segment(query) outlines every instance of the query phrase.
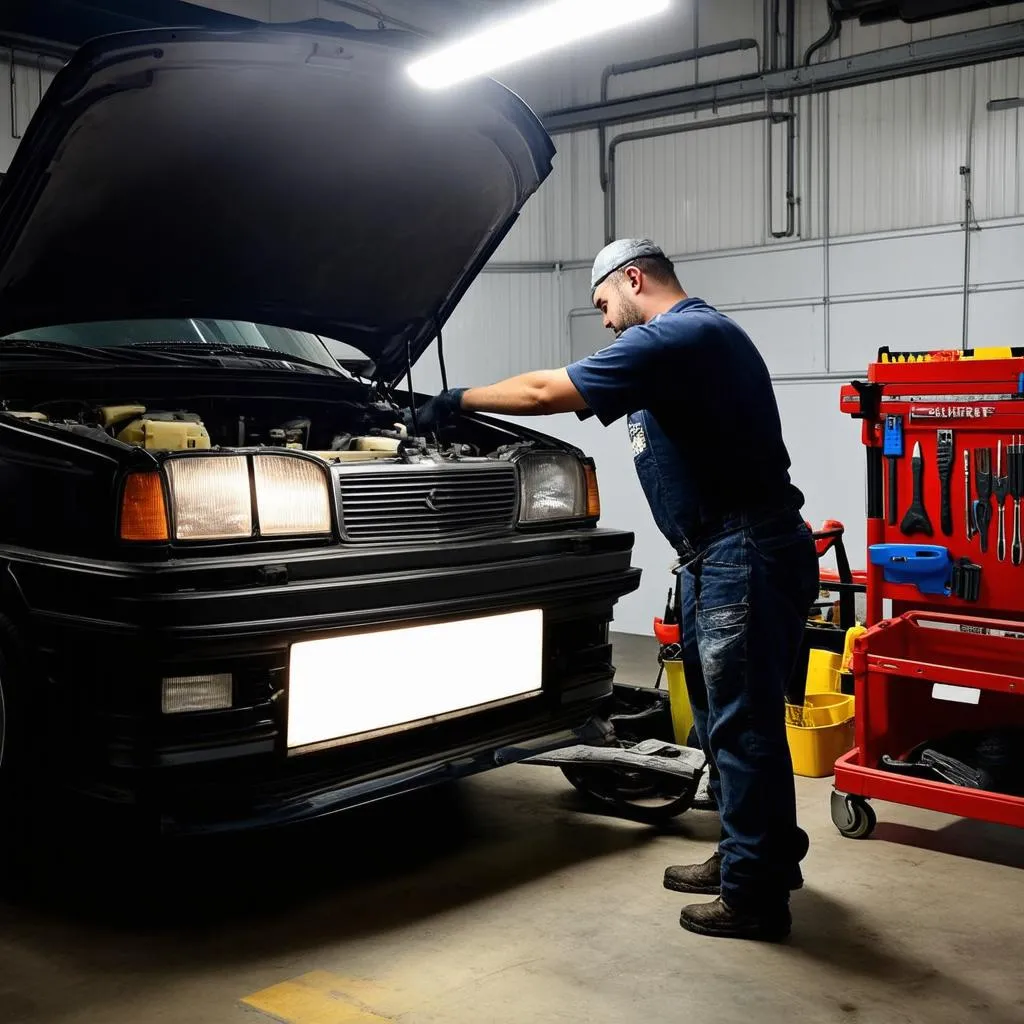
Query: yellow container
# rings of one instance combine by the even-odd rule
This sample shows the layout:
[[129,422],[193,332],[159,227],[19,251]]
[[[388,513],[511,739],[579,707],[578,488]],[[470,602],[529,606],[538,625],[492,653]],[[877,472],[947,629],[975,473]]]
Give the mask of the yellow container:
[[786,704],[787,723],[808,728],[839,724],[853,717],[854,711],[854,700],[852,696],[840,693],[806,694],[803,706]]
[[675,742],[679,745],[687,746],[689,734],[694,723],[692,710],[689,700],[682,660],[666,660],[664,665],[670,704]]
[[856,639],[867,632],[867,628],[862,625],[857,625],[848,629],[845,639],[844,650],[842,660],[842,671],[847,672],[852,672],[852,668],[853,646]]
[[839,693],[829,694],[808,694],[803,707],[786,704],[787,736],[795,774],[805,777],[819,778],[833,775],[836,760],[853,748],[855,740],[854,731],[855,698]]
[[809,694],[825,694],[839,692],[841,688],[839,678],[842,662],[842,655],[819,648],[811,648],[809,652],[805,692]]

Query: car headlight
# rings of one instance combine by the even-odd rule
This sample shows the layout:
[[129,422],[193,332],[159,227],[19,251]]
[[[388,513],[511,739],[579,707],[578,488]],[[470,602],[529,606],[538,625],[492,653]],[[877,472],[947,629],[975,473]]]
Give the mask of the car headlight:
[[248,459],[244,456],[185,457],[169,460],[165,466],[169,481],[175,539],[185,541],[230,539],[249,537],[253,534],[252,504],[249,480]]
[[331,514],[326,477],[322,468],[307,459],[275,455],[257,455],[253,460],[256,500],[260,533],[265,536],[305,535],[330,533],[331,528]]
[[[293,456],[262,454],[252,456],[185,456],[169,459],[165,465],[173,539],[180,541],[200,541],[244,539],[257,535],[267,537],[322,535],[331,533],[331,512],[326,471],[312,460]],[[162,506],[162,489],[155,481],[157,474],[133,474],[125,487],[121,519],[121,537],[126,540],[167,540],[166,515]]]
[[592,464],[584,462],[572,455],[557,453],[528,454],[518,461],[520,488],[520,523],[527,524],[596,518],[601,514],[596,472]]

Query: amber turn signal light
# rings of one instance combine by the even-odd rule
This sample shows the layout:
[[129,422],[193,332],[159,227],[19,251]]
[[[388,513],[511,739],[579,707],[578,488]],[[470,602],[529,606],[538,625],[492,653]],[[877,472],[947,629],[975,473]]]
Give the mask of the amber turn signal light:
[[584,464],[587,492],[587,514],[588,518],[600,518],[601,512],[601,505],[600,494],[596,470],[594,466],[590,464]]
[[167,541],[169,537],[168,518],[161,475],[156,472],[133,472],[127,476],[123,491],[120,522],[120,536],[122,540],[135,542],[146,541]]

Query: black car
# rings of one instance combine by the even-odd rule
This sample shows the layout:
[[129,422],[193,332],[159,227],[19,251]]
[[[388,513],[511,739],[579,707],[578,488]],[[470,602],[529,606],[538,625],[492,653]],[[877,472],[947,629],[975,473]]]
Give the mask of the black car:
[[536,117],[515,95],[489,80],[439,94],[418,90],[404,72],[409,53],[385,32],[332,36],[168,30],[106,37],[81,48],[49,88],[0,187],[0,795],[11,801],[38,771],[77,794],[158,819],[166,832],[230,829],[309,817],[488,768],[575,741],[606,705],[613,679],[608,632],[614,603],[638,585],[629,533],[598,529],[599,501],[593,463],[571,445],[497,420],[467,415],[427,438],[405,424],[414,362],[432,346],[462,295],[551,169],[553,145]]

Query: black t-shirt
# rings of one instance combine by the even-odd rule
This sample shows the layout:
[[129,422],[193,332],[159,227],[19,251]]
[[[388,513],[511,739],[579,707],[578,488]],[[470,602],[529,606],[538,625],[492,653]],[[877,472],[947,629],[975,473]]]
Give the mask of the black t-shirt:
[[702,538],[721,530],[725,521],[741,515],[801,509],[805,498],[789,479],[790,458],[784,442],[777,404],[767,366],[750,338],[737,323],[697,298],[686,299],[644,325],[627,329],[612,345],[567,367],[569,376],[594,414],[607,426],[626,415],[637,472],[659,527],[676,550],[694,550]]

